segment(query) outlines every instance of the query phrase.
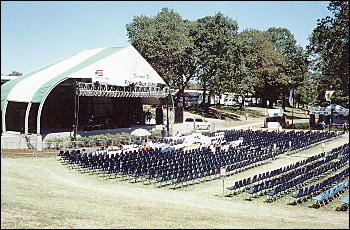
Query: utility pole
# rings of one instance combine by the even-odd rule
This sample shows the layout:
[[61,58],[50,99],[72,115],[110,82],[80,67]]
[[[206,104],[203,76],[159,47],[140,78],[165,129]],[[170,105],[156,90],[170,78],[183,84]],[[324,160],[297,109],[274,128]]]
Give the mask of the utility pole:
[[167,111],[167,131],[168,135],[166,136],[169,136],[169,129],[170,131],[169,126],[169,108],[168,104],[166,105]]
[[294,113],[294,103],[295,105],[294,99],[295,91],[294,86],[293,84],[292,93],[292,128],[294,125],[293,121]]
[[[76,137],[78,128],[79,108],[79,88],[77,80],[74,80],[74,125],[73,136],[73,140],[76,141]],[[75,142],[74,145],[75,147]]]
[[332,102],[332,98],[331,100],[332,95],[335,91],[332,90],[332,86],[330,86],[330,90],[327,90],[325,93],[325,97],[326,101],[329,101],[329,106],[331,110],[331,112],[329,120],[329,130],[330,130],[333,120],[333,115]]
[[[294,103],[295,105],[294,101],[295,89],[295,85],[294,81],[290,78],[288,82],[289,82],[290,86],[291,94],[289,97],[289,105],[290,104],[293,104],[291,105],[292,107],[292,122],[291,127],[295,126],[294,125],[293,119],[294,115]],[[290,101],[291,99],[292,101],[292,103]]]

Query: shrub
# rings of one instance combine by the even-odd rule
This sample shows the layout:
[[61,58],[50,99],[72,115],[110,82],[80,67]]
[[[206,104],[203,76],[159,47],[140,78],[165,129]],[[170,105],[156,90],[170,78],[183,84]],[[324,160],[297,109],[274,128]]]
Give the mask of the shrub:
[[[77,146],[80,147],[100,146],[115,145],[132,142],[133,143],[136,141],[137,137],[132,136],[128,133],[119,133],[117,134],[102,134],[83,137],[79,136],[77,138]],[[57,148],[59,146],[63,146],[64,141],[65,142],[70,142],[70,137],[65,137],[61,138],[51,138],[46,140],[45,142],[53,142],[54,147],[50,145],[49,147],[53,147]],[[161,133],[159,129],[155,131],[151,131],[151,134],[149,138],[155,139],[154,138],[158,139],[161,137]]]

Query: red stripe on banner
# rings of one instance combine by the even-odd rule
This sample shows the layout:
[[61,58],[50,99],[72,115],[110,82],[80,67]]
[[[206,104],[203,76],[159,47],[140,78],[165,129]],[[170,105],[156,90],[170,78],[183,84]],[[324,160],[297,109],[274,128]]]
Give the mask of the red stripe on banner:
[[96,70],[95,73],[97,76],[103,76],[103,70]]

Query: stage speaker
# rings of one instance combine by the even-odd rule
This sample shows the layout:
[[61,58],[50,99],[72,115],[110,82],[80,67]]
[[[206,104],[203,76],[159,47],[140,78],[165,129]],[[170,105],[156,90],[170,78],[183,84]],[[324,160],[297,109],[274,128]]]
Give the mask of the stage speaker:
[[315,115],[314,114],[310,114],[309,122],[310,126],[310,127],[314,127],[316,124],[315,119]]
[[163,111],[162,107],[157,107],[156,110],[156,125],[162,125],[163,123]]
[[184,111],[183,107],[175,107],[175,119],[174,123],[176,124],[179,123],[183,123],[183,115]]

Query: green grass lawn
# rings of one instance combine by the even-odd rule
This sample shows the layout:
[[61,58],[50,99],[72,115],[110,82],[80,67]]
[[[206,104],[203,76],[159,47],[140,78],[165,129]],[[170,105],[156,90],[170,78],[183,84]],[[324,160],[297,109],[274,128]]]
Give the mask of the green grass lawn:
[[264,117],[264,113],[265,109],[264,108],[254,107],[245,108],[245,109],[241,111],[238,107],[220,106],[222,107],[210,107],[208,113],[205,112],[204,109],[200,108],[189,108],[185,110],[187,111],[208,118],[212,118],[228,120],[245,120],[245,114],[247,114],[249,118],[257,118]]
[[[267,108],[257,107],[245,107],[242,111],[239,107],[233,106],[225,106],[215,107],[213,106],[209,108],[209,112],[207,113],[201,108],[187,108],[186,111],[200,115],[206,117],[213,118],[217,118],[220,114],[224,119],[228,118],[235,119],[241,119],[241,117],[245,118],[246,113],[250,118],[261,118],[265,117],[266,109]],[[302,109],[286,107],[285,110],[284,114],[286,115],[287,119],[291,119],[293,115],[293,119],[309,119],[309,117]],[[229,116],[231,114],[232,118]],[[281,108],[279,107],[274,107],[277,108]]]
[[258,118],[260,117],[264,117],[265,108],[255,107],[247,107],[243,109],[245,110],[240,110],[239,107],[233,107],[229,106],[225,107],[223,105],[220,109],[224,111],[225,111],[236,114],[244,117],[247,113],[248,117]]

